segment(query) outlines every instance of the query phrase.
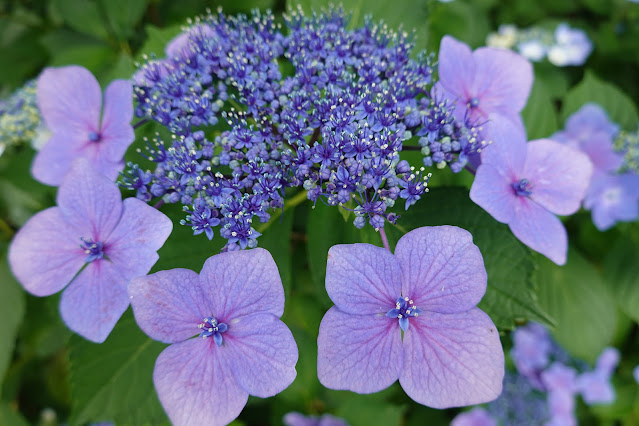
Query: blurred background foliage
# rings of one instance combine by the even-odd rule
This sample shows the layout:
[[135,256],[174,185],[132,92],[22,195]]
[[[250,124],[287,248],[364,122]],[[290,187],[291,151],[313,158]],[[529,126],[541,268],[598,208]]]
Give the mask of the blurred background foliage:
[[[552,326],[554,337],[573,355],[592,363],[607,344],[623,351],[616,381],[617,403],[591,411],[580,405],[578,412],[581,424],[639,424],[639,387],[632,381],[631,370],[639,361],[639,224],[621,224],[606,232],[598,232],[585,211],[566,219],[572,245],[567,266],[560,268],[532,252],[516,240],[505,225],[500,225],[467,198],[472,176],[466,173],[455,175],[446,170],[433,170],[430,192],[400,220],[398,227],[387,230],[392,246],[405,231],[424,225],[453,224],[470,230],[483,253],[489,275],[489,291],[480,306],[490,314],[502,333],[505,350],[510,346],[507,330],[530,319]],[[26,294],[12,277],[5,256],[11,236],[32,214],[55,203],[55,190],[35,182],[28,174],[34,151],[25,145],[0,157],[0,379],[0,425],[42,424],[83,424],[109,420],[121,424],[168,424],[152,385],[151,374],[156,356],[165,346],[147,338],[136,326],[129,309],[106,342],[98,346],[70,333],[58,317],[58,297],[36,298]],[[547,63],[535,64],[535,84],[523,115],[530,139],[546,137],[563,127],[566,117],[590,101],[599,102],[622,128],[633,130],[639,121],[639,5],[625,0],[456,0],[446,4],[433,0],[342,0],[344,8],[352,13],[351,26],[360,25],[367,14],[385,21],[389,26],[415,32],[416,47],[436,53],[442,36],[448,33],[476,48],[485,44],[486,36],[504,22],[523,28],[534,25],[552,27],[562,21],[587,31],[595,49],[584,66],[559,68]],[[5,97],[48,66],[79,64],[92,71],[104,87],[114,78],[129,78],[145,55],[163,55],[165,44],[178,33],[188,18],[222,7],[225,13],[245,13],[254,8],[270,9],[280,18],[287,8],[298,4],[308,12],[329,5],[327,0],[150,0],[0,0],[0,98]],[[458,410],[436,411],[412,402],[397,385],[371,396],[327,390],[318,383],[316,372],[316,340],[320,319],[331,304],[324,287],[327,248],[337,243],[366,242],[381,245],[379,238],[369,227],[358,231],[334,208],[301,202],[267,224],[259,244],[271,251],[279,267],[287,297],[284,320],[293,331],[300,350],[297,380],[279,396],[265,400],[253,397],[235,424],[279,424],[286,412],[330,413],[346,418],[352,425],[448,424]],[[221,249],[221,241],[192,236],[189,228],[176,225],[184,213],[173,205],[161,209],[177,223],[152,272],[179,266],[199,270],[205,259]],[[126,159],[141,162],[135,151],[142,138],[162,129],[149,123],[136,131],[137,139]],[[417,153],[407,153],[406,158],[418,165]]]

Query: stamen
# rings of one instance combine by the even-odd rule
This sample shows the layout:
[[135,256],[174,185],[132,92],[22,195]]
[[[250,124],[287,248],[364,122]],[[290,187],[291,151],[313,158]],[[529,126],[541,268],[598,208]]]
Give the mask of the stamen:
[[100,134],[93,131],[91,131],[88,136],[90,141],[94,142],[98,142],[102,139],[101,138]]
[[394,309],[389,310],[386,314],[387,317],[392,318],[396,318],[399,320],[399,324],[402,330],[405,332],[408,330],[409,323],[409,319],[413,317],[417,317],[422,311],[421,309],[417,308],[414,304],[413,300],[406,297],[399,297],[397,301]]
[[512,183],[512,187],[517,195],[520,196],[525,196],[527,197],[531,195],[533,186],[531,182],[527,179],[523,178],[525,179],[522,179],[517,182]]
[[219,323],[214,317],[206,317],[198,326],[199,329],[204,329],[201,331],[199,336],[204,339],[212,336],[217,346],[222,346],[223,340],[222,333],[226,332],[228,328],[227,324],[223,323]]

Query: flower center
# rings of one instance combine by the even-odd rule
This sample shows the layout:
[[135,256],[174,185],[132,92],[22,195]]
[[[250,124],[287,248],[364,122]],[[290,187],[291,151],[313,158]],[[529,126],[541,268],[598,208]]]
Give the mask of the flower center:
[[532,194],[532,190],[533,186],[531,182],[526,179],[522,179],[517,182],[512,183],[512,186],[517,196],[529,196]]
[[415,306],[413,301],[407,297],[399,297],[396,302],[395,308],[391,309],[386,314],[387,317],[392,318],[398,318],[401,329],[406,332],[409,326],[409,318],[413,317],[417,317],[423,311]]
[[88,136],[90,141],[94,142],[98,142],[102,139],[101,138],[100,134],[93,131],[91,131]]
[[476,108],[479,106],[480,102],[479,98],[475,97],[474,97],[469,100],[469,107],[472,108]]
[[198,328],[202,330],[199,337],[207,338],[212,336],[217,346],[222,346],[223,340],[222,333],[226,332],[228,328],[227,324],[223,323],[219,323],[214,317],[207,317],[203,319],[203,322],[198,325]]
[[87,239],[81,238],[82,242],[81,246],[84,250],[86,255],[85,262],[88,263],[98,259],[102,259],[104,257],[103,246],[103,242],[95,242],[91,239]]

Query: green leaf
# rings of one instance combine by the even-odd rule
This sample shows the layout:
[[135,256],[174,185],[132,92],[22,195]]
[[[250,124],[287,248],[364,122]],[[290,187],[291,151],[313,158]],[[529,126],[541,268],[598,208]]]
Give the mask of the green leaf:
[[328,251],[332,246],[343,242],[342,237],[346,226],[355,227],[350,223],[345,223],[342,217],[337,211],[337,207],[329,206],[325,205],[321,202],[317,202],[314,208],[308,212],[308,224],[306,230],[308,242],[307,247],[308,261],[312,279],[317,286],[324,286]]
[[619,124],[626,129],[635,129],[639,120],[639,116],[636,108],[632,100],[613,84],[600,80],[593,72],[588,70],[585,75],[582,81],[570,91],[565,98],[561,113],[562,119],[564,123],[569,116],[578,110],[585,104],[591,102],[599,104],[608,114],[611,120]]
[[[355,28],[363,25],[365,17],[369,15],[376,21],[382,20],[392,29],[397,31],[400,27],[407,32],[415,31],[417,37],[415,41],[417,50],[425,49],[428,38],[428,0],[392,2],[385,0],[343,0],[338,4],[342,5],[346,14],[353,14],[348,26]],[[309,14],[314,11],[318,12],[337,3],[331,0],[288,0],[289,7],[302,6],[305,13]]]
[[120,40],[127,40],[132,36],[134,27],[141,19],[147,7],[149,0],[101,0],[102,6],[113,31]]
[[273,257],[277,265],[286,295],[290,293],[292,277],[292,262],[291,235],[293,223],[294,209],[289,209],[282,216],[279,210],[270,213],[272,216],[276,216],[276,222],[271,225],[258,240],[258,246],[263,248],[269,251]]
[[626,235],[622,235],[615,243],[606,256],[604,263],[604,276],[621,310],[635,321],[639,323],[639,264],[636,262],[639,257],[639,244]]
[[450,35],[467,44],[474,48],[485,45],[485,40],[491,29],[489,21],[485,11],[475,5],[474,2],[465,2],[455,1],[445,4],[438,4],[429,18],[430,26],[431,24],[430,33],[429,48],[433,51],[438,51],[441,38],[445,35]]
[[3,401],[0,401],[0,425],[23,426],[29,425],[29,423],[20,413],[15,411],[9,404]]
[[389,400],[392,395],[397,392],[399,385],[396,384],[386,390],[373,394],[367,394],[365,395],[342,391],[332,391],[329,396],[337,401],[338,407],[335,413],[336,416],[344,418],[352,426],[364,426],[373,425],[398,426],[403,424],[403,414],[407,407],[406,406],[393,404]]
[[52,0],[52,7],[56,8],[64,20],[70,27],[79,32],[96,37],[103,40],[109,40],[109,34],[107,30],[106,23],[100,12],[98,3],[94,0]]
[[0,379],[2,379],[12,358],[16,335],[23,318],[25,310],[25,293],[10,272],[7,259],[7,251],[4,243],[0,248],[0,312],[2,312],[2,321],[0,321]]
[[558,128],[557,119],[557,114],[549,92],[545,84],[540,79],[535,79],[529,99],[522,113],[522,117],[525,124],[528,140],[550,137]]
[[182,31],[182,24],[159,29],[152,25],[147,25],[145,29],[147,36],[145,43],[139,52],[137,58],[141,59],[143,55],[154,55],[158,57],[165,57],[165,48],[168,43],[169,42]]
[[461,188],[434,188],[400,217],[398,221],[398,228],[407,231],[423,226],[452,225],[468,230],[473,236],[473,240],[482,253],[488,276],[488,287],[486,293],[478,306],[486,312],[500,330],[510,329],[522,321],[528,319],[552,325],[552,316],[548,315],[538,303],[536,295],[536,289],[532,277],[535,266],[531,258],[531,251],[516,239],[508,227],[496,221],[487,213],[469,199],[468,191]]
[[[74,424],[111,420],[118,417],[125,423],[133,423],[129,421],[147,401],[151,392],[155,392],[152,379],[152,373],[156,358],[166,345],[149,339],[138,327],[129,309],[123,316],[105,342],[101,344],[91,343],[76,335],[72,336],[69,344],[70,380],[72,396],[72,411],[69,423]],[[153,411],[161,413],[161,409]]]
[[558,343],[575,356],[590,362],[594,362],[605,346],[609,345],[613,339],[617,323],[617,312],[613,296],[602,280],[597,270],[575,250],[569,250],[567,264],[561,267],[540,255],[536,255],[540,266],[535,274],[535,280],[539,288],[539,304],[555,319],[556,327],[553,334]]

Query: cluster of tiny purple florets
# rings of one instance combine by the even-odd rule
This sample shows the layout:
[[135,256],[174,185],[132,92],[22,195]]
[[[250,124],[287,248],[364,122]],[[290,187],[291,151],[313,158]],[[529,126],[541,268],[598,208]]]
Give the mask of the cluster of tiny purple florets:
[[298,10],[288,13],[285,32],[270,13],[255,12],[250,16],[227,17],[221,13],[200,18],[167,46],[167,59],[151,59],[135,74],[137,104],[136,115],[163,124],[172,134],[170,142],[159,137],[148,142],[147,157],[158,165],[153,173],[130,164],[123,177],[123,186],[136,191],[139,198],[148,201],[156,196],[169,203],[182,203],[188,215],[183,223],[192,227],[195,233],[213,237],[213,228],[220,225],[220,234],[229,240],[228,250],[255,246],[258,233],[251,225],[256,216],[263,223],[270,219],[269,210],[283,208],[285,188],[294,187],[306,189],[308,199],[353,211],[355,227],[362,228],[367,222],[377,229],[399,217],[389,210],[401,199],[406,209],[426,193],[429,174],[399,158],[405,142],[423,151],[425,166],[449,164],[453,171],[461,171],[477,142],[477,129],[454,119],[452,112],[454,106],[431,96],[434,68],[432,58],[423,54],[412,60],[412,41],[408,34],[391,32],[385,25],[368,22],[361,28],[347,31],[348,19],[339,8],[308,17]]

